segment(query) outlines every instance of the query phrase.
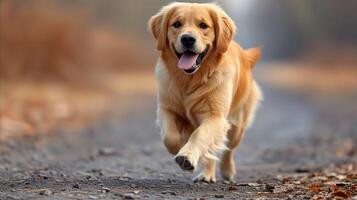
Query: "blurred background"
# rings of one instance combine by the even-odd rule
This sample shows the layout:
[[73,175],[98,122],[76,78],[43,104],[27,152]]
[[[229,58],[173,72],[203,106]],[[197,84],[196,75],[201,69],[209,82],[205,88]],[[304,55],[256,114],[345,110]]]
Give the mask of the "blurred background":
[[[133,93],[137,90],[141,92],[154,92],[153,73],[154,65],[157,54],[154,47],[154,42],[147,30],[147,20],[169,1],[158,0],[144,1],[139,0],[125,1],[108,0],[104,1],[94,0],[56,0],[52,1],[30,0],[0,0],[0,83],[1,95],[0,100],[1,110],[2,136],[16,134],[3,132],[32,132],[36,129],[45,131],[60,121],[74,121],[79,122],[92,115],[80,113],[92,113],[96,114],[111,104],[106,95],[111,96],[121,90]],[[286,0],[272,1],[261,1],[223,0],[218,2],[234,20],[238,28],[236,39],[243,47],[263,46],[263,58],[256,70],[258,78],[273,85],[294,90],[323,93],[348,92],[355,92],[356,87],[357,39],[356,13],[354,9],[357,5],[356,1],[348,0],[343,2],[335,0],[311,1]],[[131,83],[132,77],[139,81],[147,81],[151,84]],[[42,125],[41,120],[47,120],[47,125]],[[17,128],[11,128],[16,124]]]
[[[155,87],[153,72],[157,54],[154,47],[154,41],[147,29],[147,20],[162,7],[170,2],[157,0],[147,1],[135,0],[131,1],[65,0],[44,1],[38,0],[27,1],[21,0],[0,0],[0,84],[1,138],[48,131],[60,124],[69,122],[77,125],[87,121],[92,117],[96,118],[105,110],[113,106],[116,98],[129,98],[130,94],[143,93],[154,95]],[[336,0],[320,1],[259,1],[223,0],[218,2],[236,22],[238,32],[235,39],[244,47],[263,46],[263,57],[255,72],[259,80],[282,90],[308,93],[308,97],[326,94],[329,99],[356,93],[357,47],[357,28],[356,24],[357,14],[354,9],[357,5],[356,1],[350,0],[341,2]]]
[[[76,180],[83,179],[81,186],[94,179],[113,186],[111,193],[131,185],[128,191],[138,186],[140,190],[169,199],[181,194],[191,199],[187,184],[192,175],[180,171],[161,143],[158,129],[154,124],[156,116],[156,85],[154,75],[154,67],[158,54],[155,49],[155,42],[147,29],[147,23],[150,17],[172,1],[164,0],[0,0],[0,187],[2,191],[14,191],[24,199],[38,195],[38,188],[50,189],[39,195],[59,195],[57,199],[68,199],[77,194],[79,186]],[[357,142],[357,1],[353,0],[216,0],[236,23],[238,30],[235,39],[245,48],[262,46],[262,59],[254,69],[254,74],[264,93],[264,99],[253,126],[248,130],[243,143],[239,147],[237,154],[239,181],[280,184],[291,183],[298,187],[287,191],[314,196],[320,192],[347,197],[352,194],[357,195],[350,183],[352,179],[356,180]],[[320,180],[340,181],[347,192],[331,189],[330,185],[316,184]],[[217,193],[216,185],[206,186],[193,191],[201,191],[196,197]],[[89,182],[87,186],[88,192],[103,195],[102,190]],[[249,193],[253,199],[266,193],[266,189],[257,191],[262,193]],[[11,199],[7,195],[15,192],[0,194],[0,199]],[[301,192],[301,185],[313,183]],[[69,190],[60,190],[57,184],[62,184]],[[172,197],[172,192],[163,194],[163,190],[175,190]],[[74,196],[78,199],[88,199],[88,196]],[[133,192],[129,198],[138,196],[138,192]],[[300,177],[304,175],[298,183],[295,177]],[[231,193],[233,200],[238,194]],[[180,187],[170,187],[182,183]]]

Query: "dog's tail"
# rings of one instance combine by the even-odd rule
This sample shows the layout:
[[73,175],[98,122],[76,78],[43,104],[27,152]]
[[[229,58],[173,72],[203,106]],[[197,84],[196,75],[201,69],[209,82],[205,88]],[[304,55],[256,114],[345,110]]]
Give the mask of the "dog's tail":
[[245,51],[247,58],[247,59],[251,66],[252,69],[260,58],[261,56],[261,47],[253,47],[255,48],[250,48],[246,50]]

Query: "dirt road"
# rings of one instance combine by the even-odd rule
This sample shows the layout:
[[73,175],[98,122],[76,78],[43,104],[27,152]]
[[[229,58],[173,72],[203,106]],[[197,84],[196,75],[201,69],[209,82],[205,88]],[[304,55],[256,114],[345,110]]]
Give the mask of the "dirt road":
[[[156,101],[154,95],[132,95],[125,100],[119,101],[117,106],[107,118],[74,133],[64,129],[59,129],[56,134],[39,138],[26,138],[1,144],[0,149],[0,199],[236,199],[259,198],[309,199],[314,195],[312,191],[283,189],[279,191],[284,183],[284,178],[293,181],[303,176],[307,176],[343,164],[349,164],[356,161],[357,126],[356,125],[357,113],[352,108],[357,96],[345,98],[341,107],[341,100],[322,100],[318,104],[303,94],[294,94],[265,85],[264,90],[265,97],[254,124],[247,132],[243,142],[236,153],[237,169],[237,183],[225,183],[219,178],[217,184],[193,183],[191,179],[194,175],[180,170],[160,141],[159,132],[155,125],[155,107]],[[356,180],[345,184],[356,185]],[[334,105],[340,105],[339,109],[334,109]]]

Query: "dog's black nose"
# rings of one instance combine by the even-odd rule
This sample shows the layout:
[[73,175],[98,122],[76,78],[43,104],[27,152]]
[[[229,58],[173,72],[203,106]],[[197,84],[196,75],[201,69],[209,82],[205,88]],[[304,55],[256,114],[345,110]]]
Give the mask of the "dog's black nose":
[[185,34],[181,36],[181,43],[182,43],[184,47],[189,48],[190,48],[195,44],[196,40],[193,36],[186,34]]

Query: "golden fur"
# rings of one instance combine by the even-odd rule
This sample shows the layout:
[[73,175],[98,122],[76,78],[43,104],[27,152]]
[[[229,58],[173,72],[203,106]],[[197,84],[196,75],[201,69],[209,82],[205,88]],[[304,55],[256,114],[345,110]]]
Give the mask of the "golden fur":
[[[245,130],[253,119],[256,108],[262,97],[261,91],[252,76],[252,69],[260,56],[260,49],[256,48],[245,50],[232,40],[236,31],[235,24],[219,6],[213,4],[179,3],[172,3],[165,7],[149,20],[149,28],[157,42],[157,49],[161,52],[156,67],[156,74],[158,85],[158,120],[163,141],[169,152],[175,155],[175,160],[183,169],[188,170],[196,169],[199,162],[203,163],[204,167],[202,173],[195,179],[200,181],[215,182],[215,169],[217,158],[223,151],[221,161],[221,173],[224,179],[232,180],[235,174],[235,165],[233,157],[233,151],[240,142]],[[173,48],[180,49],[179,38],[182,34],[187,32],[195,36],[197,40],[196,50],[202,52],[206,46],[210,47],[198,71],[192,75],[185,74],[182,70],[177,67],[178,59]],[[179,19],[183,26],[177,29],[171,25]],[[206,23],[209,28],[203,29],[198,26],[200,22]]]

